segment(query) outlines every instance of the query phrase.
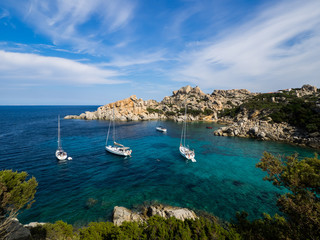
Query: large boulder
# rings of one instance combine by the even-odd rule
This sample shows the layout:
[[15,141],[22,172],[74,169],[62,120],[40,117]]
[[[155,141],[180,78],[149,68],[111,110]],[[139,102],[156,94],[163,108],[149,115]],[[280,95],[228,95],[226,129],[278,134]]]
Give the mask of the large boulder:
[[142,212],[134,212],[126,208],[122,207],[117,207],[119,206],[114,207],[113,218],[113,223],[118,226],[120,226],[123,222],[128,221],[126,222],[134,221],[138,222],[145,221],[150,217],[154,216],[156,215],[167,219],[171,217],[174,217],[183,221],[187,219],[191,219],[193,220],[197,218],[197,216],[193,211],[186,208],[182,208],[169,206],[165,206],[160,204],[156,205],[154,205],[144,208],[143,208]]
[[128,209],[124,207],[120,207],[116,206],[114,207],[113,216],[113,223],[117,226],[123,225],[122,224],[124,221],[128,222],[137,221],[135,222],[143,221],[143,218],[137,213],[135,213]]
[[181,208],[169,206],[164,206],[160,204],[161,205],[150,206],[148,209],[147,214],[149,217],[157,215],[163,217],[163,218],[167,218],[174,217],[180,220],[192,219],[193,220],[197,218],[197,216],[193,211],[186,208]]
[[31,233],[29,229],[24,227],[19,221],[19,220],[15,218],[11,223],[8,228],[7,232],[8,232],[7,240],[31,240]]

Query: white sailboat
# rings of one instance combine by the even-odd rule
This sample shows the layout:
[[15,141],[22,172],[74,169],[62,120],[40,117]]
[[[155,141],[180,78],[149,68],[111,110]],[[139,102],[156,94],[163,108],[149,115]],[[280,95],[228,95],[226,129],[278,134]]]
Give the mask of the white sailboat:
[[194,150],[191,150],[188,145],[187,147],[186,143],[186,139],[187,123],[187,104],[185,104],[185,113],[183,125],[181,136],[181,138],[179,150],[181,155],[185,158],[192,161],[192,162],[196,162],[195,158],[195,154]]
[[[115,120],[114,111],[114,106],[113,109],[113,117],[112,121],[110,120],[107,137],[106,141],[106,145],[105,147],[108,152],[118,155],[123,156],[131,156],[132,150],[128,147],[123,146],[125,145],[120,144],[115,141],[115,123],[114,118]],[[111,125],[112,122],[113,124],[113,144],[109,145],[108,146],[108,141]]]
[[67,158],[67,153],[62,149],[60,135],[60,114],[58,117],[58,148],[55,153],[56,158],[60,161],[66,160]]

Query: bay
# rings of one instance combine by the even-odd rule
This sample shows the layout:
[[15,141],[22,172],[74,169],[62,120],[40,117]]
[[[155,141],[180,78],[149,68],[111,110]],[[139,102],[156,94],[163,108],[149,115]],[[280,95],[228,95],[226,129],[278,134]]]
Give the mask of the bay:
[[[299,153],[301,157],[313,157],[315,150],[282,143],[266,142],[250,139],[214,136],[212,132],[221,125],[201,122],[188,124],[188,143],[196,152],[196,163],[186,161],[181,157],[178,149],[182,124],[170,121],[118,122],[115,126],[119,142],[131,147],[133,151],[131,159],[112,155],[104,150],[109,121],[64,120],[62,116],[96,110],[98,106],[0,106],[0,113],[0,169],[12,169],[16,171],[26,171],[39,182],[34,204],[18,216],[22,224],[34,221],[43,222],[51,222],[62,220],[80,227],[91,221],[103,221],[110,220],[114,206],[136,207],[144,203],[156,202],[210,212],[224,220],[229,220],[234,217],[237,211],[246,210],[252,219],[260,217],[263,212],[273,214],[278,212],[276,205],[277,194],[284,192],[261,179],[266,175],[255,166],[265,150],[274,154],[290,154]],[[61,131],[63,148],[74,160],[61,163],[57,162],[54,155],[57,147],[57,115],[61,114]],[[156,132],[155,127],[160,124],[168,129],[167,133]],[[206,129],[210,125],[214,129]]]

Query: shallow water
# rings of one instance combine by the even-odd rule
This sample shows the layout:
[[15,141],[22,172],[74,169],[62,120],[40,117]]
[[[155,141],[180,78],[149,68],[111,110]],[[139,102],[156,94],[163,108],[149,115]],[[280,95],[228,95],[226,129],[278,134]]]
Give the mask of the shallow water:
[[[19,215],[20,221],[24,223],[33,221],[52,222],[60,219],[79,226],[86,224],[91,221],[109,220],[114,206],[134,207],[144,203],[152,201],[199,210],[205,210],[225,220],[230,220],[237,211],[246,210],[252,218],[259,218],[264,211],[273,214],[277,212],[276,202],[277,194],[282,193],[270,183],[262,180],[265,174],[255,166],[264,151],[280,154],[291,154],[298,152],[301,157],[313,156],[314,150],[281,143],[256,141],[258,140],[214,136],[213,131],[220,125],[204,123],[188,123],[188,143],[196,152],[196,163],[186,162],[179,154],[180,133],[182,125],[171,121],[123,122],[117,123],[116,130],[119,142],[133,149],[132,158],[125,158],[113,155],[105,151],[104,147],[109,121],[61,120],[62,146],[74,160],[59,164],[54,156],[57,145],[57,115],[79,114],[83,112],[96,110],[97,106],[55,106],[9,107],[1,106],[0,111],[0,123],[1,127],[0,138],[1,149],[0,156],[0,168],[26,171],[31,175],[35,176],[39,183],[35,202],[30,209]],[[159,123],[168,129],[168,133],[161,133],[154,129]],[[205,129],[209,124],[214,129]]]

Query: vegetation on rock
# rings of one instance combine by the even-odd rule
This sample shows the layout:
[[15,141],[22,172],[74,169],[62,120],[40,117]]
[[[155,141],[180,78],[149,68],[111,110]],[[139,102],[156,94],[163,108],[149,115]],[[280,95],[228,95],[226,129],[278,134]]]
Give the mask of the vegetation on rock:
[[194,239],[241,239],[239,234],[230,226],[226,229],[211,219],[202,217],[195,220],[179,220],[173,217],[167,219],[157,216],[153,216],[144,223],[132,222],[124,222],[121,226],[117,226],[110,222],[92,222],[86,227],[77,230],[70,225],[58,220],[55,224],[47,224],[34,228],[31,232],[34,240],[39,240],[46,239],[50,240],[61,239],[74,239],[93,240],[116,239],[179,239],[183,240]]
[[25,208],[30,208],[33,202],[34,197],[36,190],[38,184],[35,178],[33,177],[28,180],[26,180],[29,175],[25,172],[14,172],[11,170],[4,170],[0,172],[0,238],[7,234],[8,227],[11,223],[12,219],[16,217],[19,211]]
[[267,119],[269,116],[272,120],[272,121],[277,123],[286,122],[294,126],[298,127],[307,131],[310,133],[320,131],[320,114],[318,106],[317,106],[319,98],[312,95],[307,95],[299,97],[292,93],[270,93],[260,94],[248,99],[244,103],[239,106],[235,106],[231,109],[225,109],[220,112],[219,116],[222,117],[229,116],[233,118],[238,114],[245,111],[249,113],[253,113],[256,111],[259,113],[257,117],[260,119]]
[[283,158],[274,156],[265,152],[261,160],[256,166],[267,172],[267,176],[263,179],[271,182],[278,187],[286,188],[288,192],[278,198],[277,204],[284,217],[277,215],[273,217],[265,214],[263,219],[257,220],[251,222],[246,219],[247,213],[237,214],[237,220],[234,225],[245,239],[320,239],[320,160],[316,154],[314,158],[306,158],[299,160],[297,155],[289,156]]

